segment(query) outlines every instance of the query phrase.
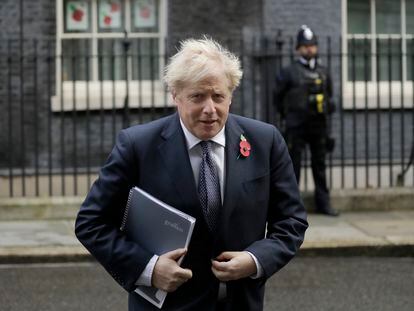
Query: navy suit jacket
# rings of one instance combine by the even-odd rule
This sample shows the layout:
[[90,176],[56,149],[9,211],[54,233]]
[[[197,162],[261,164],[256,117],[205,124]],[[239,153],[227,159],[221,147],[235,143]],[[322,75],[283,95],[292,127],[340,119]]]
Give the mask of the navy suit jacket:
[[[219,229],[214,233],[209,232],[203,216],[184,136],[177,113],[144,125],[134,126],[121,131],[110,155],[81,207],[76,220],[76,235],[82,243],[122,287],[129,291],[129,310],[158,310],[134,292],[135,283],[153,255],[129,239],[119,229],[130,188],[136,185],[163,201],[197,218],[191,242],[182,266],[192,270],[194,277],[167,296],[163,310],[215,310],[219,282],[211,272],[211,259],[224,251],[249,251],[255,255],[263,269],[264,275],[258,279],[247,278],[227,283],[226,310],[263,310],[263,305],[265,281],[282,267],[295,255],[303,240],[307,226],[306,213],[302,203],[291,162],[284,140],[274,126],[250,119],[230,114],[226,123],[225,174],[224,202],[220,214]],[[242,133],[251,145],[251,155],[245,158],[240,155],[240,137]]]

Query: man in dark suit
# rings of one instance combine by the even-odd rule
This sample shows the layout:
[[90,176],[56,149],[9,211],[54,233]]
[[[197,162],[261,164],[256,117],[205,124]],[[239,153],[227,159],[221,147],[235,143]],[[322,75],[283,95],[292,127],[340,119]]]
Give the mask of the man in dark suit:
[[[134,292],[137,285],[152,286],[169,291],[163,310],[263,310],[265,281],[283,267],[295,255],[303,240],[307,224],[305,210],[301,201],[291,161],[283,139],[275,127],[261,122],[229,114],[232,95],[242,76],[239,59],[211,39],[195,40],[191,39],[183,42],[179,52],[171,58],[164,77],[177,107],[178,113],[144,125],[135,126],[121,131],[116,144],[80,209],[76,222],[76,236],[122,287],[129,291],[129,310],[158,310]],[[134,186],[138,186],[163,201],[195,217],[197,221],[188,250],[180,249],[157,256],[133,242],[119,230],[129,190]],[[185,254],[181,267],[175,262]]]

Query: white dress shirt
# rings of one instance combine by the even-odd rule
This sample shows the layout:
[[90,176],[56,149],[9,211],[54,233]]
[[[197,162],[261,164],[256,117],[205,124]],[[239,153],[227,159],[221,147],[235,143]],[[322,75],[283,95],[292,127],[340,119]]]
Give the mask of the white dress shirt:
[[[225,175],[225,148],[226,144],[225,133],[225,127],[223,127],[217,135],[210,139],[210,141],[215,142],[209,146],[211,146],[211,154],[216,165],[218,172],[220,183],[221,200],[223,204],[224,195]],[[198,189],[200,165],[202,160],[202,150],[199,144],[201,140],[192,134],[185,126],[181,119],[180,120],[181,126],[184,133],[192,169],[196,185]],[[149,262],[137,281],[135,285],[151,286],[152,273],[159,256],[154,255]],[[250,277],[254,279],[263,276],[263,269],[257,259],[252,253],[248,252],[256,263],[257,273]]]

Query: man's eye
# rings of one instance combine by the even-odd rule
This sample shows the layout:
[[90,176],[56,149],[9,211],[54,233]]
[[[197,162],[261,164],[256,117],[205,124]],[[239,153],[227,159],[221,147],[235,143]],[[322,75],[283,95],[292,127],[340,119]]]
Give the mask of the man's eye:
[[223,101],[224,100],[224,96],[221,94],[215,94],[214,96],[214,100],[217,101]]

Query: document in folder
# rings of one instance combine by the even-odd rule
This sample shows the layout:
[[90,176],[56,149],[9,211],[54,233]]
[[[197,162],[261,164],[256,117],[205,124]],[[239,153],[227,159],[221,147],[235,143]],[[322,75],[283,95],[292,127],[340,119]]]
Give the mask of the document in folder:
[[[121,227],[121,230],[125,232],[127,236],[142,247],[155,254],[160,255],[178,248],[187,248],[189,244],[195,223],[195,218],[161,201],[138,187],[133,187],[130,191]],[[139,286],[135,291],[144,298],[159,308],[163,305],[167,292],[158,289],[153,287]],[[177,264],[181,264],[182,257]]]

